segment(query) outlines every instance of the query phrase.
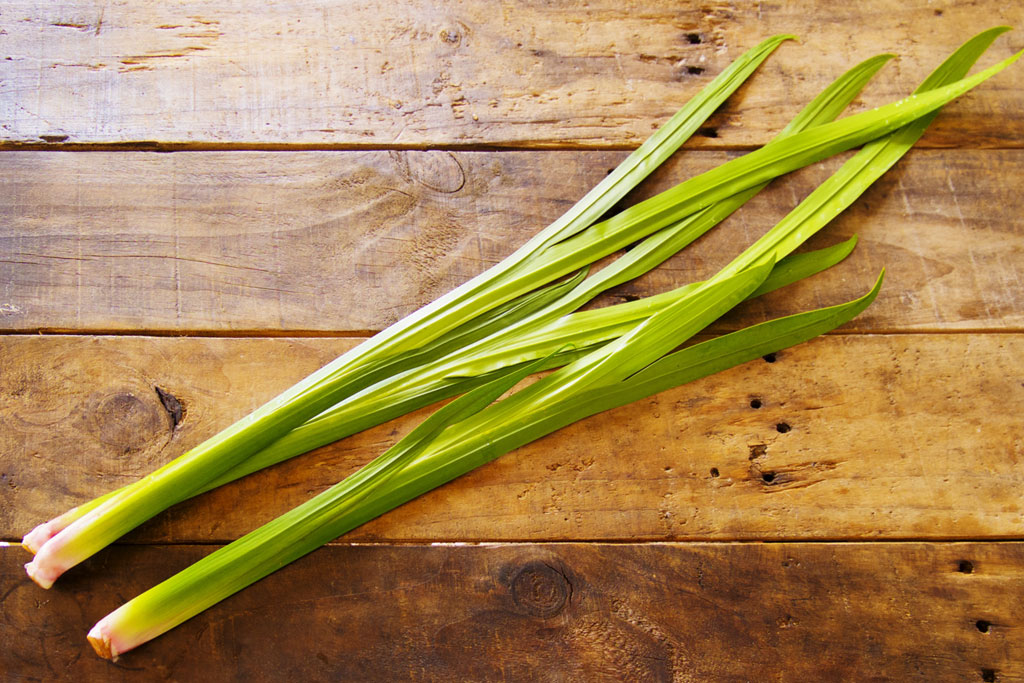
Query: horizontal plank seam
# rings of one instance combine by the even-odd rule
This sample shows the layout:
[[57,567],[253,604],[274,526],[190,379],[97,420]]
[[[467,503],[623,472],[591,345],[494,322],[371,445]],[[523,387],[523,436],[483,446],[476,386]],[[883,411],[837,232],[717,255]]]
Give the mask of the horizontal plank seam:
[[[109,329],[85,330],[69,330],[61,328],[0,329],[0,337],[33,336],[148,337],[217,338],[246,339],[277,338],[324,338],[328,339],[351,338],[363,339],[371,337],[379,331],[372,330],[321,331],[313,330],[181,330],[153,329],[125,330]],[[843,330],[824,333],[829,336],[855,336],[948,335],[982,334],[991,335],[1008,335],[1024,333],[1024,328],[980,328],[881,328],[873,330]],[[722,328],[716,334],[732,332],[743,328]],[[701,335],[706,338],[713,335]]]
[[[328,547],[480,547],[585,544],[589,545],[684,546],[729,544],[734,545],[768,545],[772,544],[803,545],[851,545],[920,544],[925,543],[951,545],[960,544],[1003,544],[1024,543],[1024,536],[962,537],[937,537],[898,537],[874,539],[831,537],[809,539],[796,537],[772,539],[728,538],[683,538],[670,540],[614,538],[544,539],[537,540],[523,539],[499,540],[431,541],[402,539],[382,541],[329,542]],[[205,547],[226,545],[230,540],[219,539],[210,541],[200,540],[148,542],[130,542],[122,541],[112,544],[113,547]],[[12,548],[21,546],[21,538],[5,538],[0,543]]]
[[[517,142],[508,144],[452,143],[437,144],[429,143],[396,144],[368,143],[276,143],[170,142],[147,141],[80,143],[59,143],[0,141],[0,151],[150,152],[243,151],[278,152],[321,151],[582,151],[634,151],[638,145],[599,144],[585,145],[538,141],[534,143]],[[1018,145],[1012,144],[964,146],[919,144],[914,149],[943,150],[955,149],[960,150],[1003,151],[1024,149],[1024,141]],[[698,147],[688,149],[708,151],[742,152],[757,149],[759,145],[738,145],[701,143]]]

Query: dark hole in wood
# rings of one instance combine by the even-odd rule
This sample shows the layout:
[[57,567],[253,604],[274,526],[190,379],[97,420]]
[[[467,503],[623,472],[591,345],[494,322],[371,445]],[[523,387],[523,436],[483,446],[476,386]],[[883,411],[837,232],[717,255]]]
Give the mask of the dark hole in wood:
[[172,428],[177,428],[184,419],[185,412],[184,408],[180,402],[174,395],[156,385],[155,390],[163,406],[169,415],[172,421]]
[[963,560],[959,562],[958,568],[958,572],[967,574],[972,573],[974,569],[973,563],[967,560]]
[[710,127],[706,127],[698,129],[698,134],[704,137],[711,138],[718,138],[718,133],[716,128]]
[[607,169],[606,175],[609,175],[614,172],[615,169],[613,168],[609,168],[611,169]]
[[772,363],[776,362],[777,358],[776,353],[770,353],[763,356],[763,360],[768,363]]
[[771,472],[766,472],[762,474],[762,480],[766,483],[770,484],[774,482],[775,478],[775,474]]
[[988,633],[991,625],[990,621],[984,620],[978,620],[976,623],[976,627],[980,633]]
[[982,680],[987,683],[991,683],[996,681],[996,673],[994,669],[984,668],[981,670]]
[[715,478],[719,477],[720,473],[718,469],[719,468],[712,467],[710,470],[710,476],[714,478]]
[[754,409],[760,409],[763,405],[761,400],[755,398],[750,401],[750,407]]
[[701,74],[706,70],[702,67],[691,65],[686,67],[687,73],[693,75],[699,75]]
[[702,44],[702,39],[699,33],[689,33],[685,35],[687,40],[690,44]]
[[941,9],[935,9],[934,11],[934,15],[937,16],[942,16],[943,14],[943,10]]
[[786,423],[782,422],[777,424],[776,428],[779,433],[786,433],[791,431],[791,426]]

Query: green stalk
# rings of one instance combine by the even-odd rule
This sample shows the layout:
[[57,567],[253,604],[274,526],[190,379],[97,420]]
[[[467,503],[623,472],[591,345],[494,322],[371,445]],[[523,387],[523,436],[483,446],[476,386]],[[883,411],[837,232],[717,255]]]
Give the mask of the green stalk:
[[[758,290],[772,269],[776,255],[794,248],[842,207],[901,156],[926,127],[930,117],[864,149],[780,223],[711,280],[693,288],[619,338],[591,352],[502,401],[472,414],[460,413],[461,421],[410,446],[404,440],[357,474],[291,512],[222,549],[133,600],[99,622],[88,636],[99,653],[112,657],[179,624],[214,603],[346,531],[501,454],[581,418],[642,397],[678,382],[746,360],[812,336],[856,315],[876,297],[882,276],[868,295],[848,304],[767,323],[700,344],[656,360],[744,298]],[[1001,29],[994,29],[968,42],[926,81],[921,90],[955,77],[959,69],[965,71]]]

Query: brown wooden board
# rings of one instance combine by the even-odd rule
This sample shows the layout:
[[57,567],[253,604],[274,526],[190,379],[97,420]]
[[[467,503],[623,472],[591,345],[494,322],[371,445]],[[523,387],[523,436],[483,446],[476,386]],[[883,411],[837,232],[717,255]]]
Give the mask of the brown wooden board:
[[[0,328],[10,331],[266,333],[347,333],[377,330],[486,269],[563,212],[623,158],[623,152],[408,152],[283,153],[223,152],[159,154],[10,152],[0,172]],[[847,329],[866,330],[1022,329],[1024,318],[1020,266],[1024,259],[1023,201],[1024,151],[913,151],[807,246],[819,248],[858,233],[861,243],[849,260],[831,271],[751,305],[725,322],[725,328],[861,295],[885,266],[889,276],[879,300]],[[838,158],[780,180],[703,239],[639,281],[619,287],[604,303],[669,289],[710,274],[772,226],[840,164]],[[634,201],[717,165],[738,153],[682,152],[628,199]]]
[[479,546],[332,546],[319,550],[113,663],[95,658],[84,637],[92,623],[127,599],[213,550],[202,546],[115,547],[74,570],[47,593],[29,582],[19,571],[26,554],[16,547],[0,553],[0,622],[7,680],[286,680],[735,681],[1018,681],[1024,679],[1024,609],[1018,597],[1024,589],[1024,546],[1018,543],[727,544],[535,544]]
[[[387,3],[267,3],[255,11],[247,4],[212,4],[195,0],[119,3],[85,0],[56,3],[16,0],[5,3],[0,19],[0,140],[9,144],[148,144],[155,147],[308,145],[353,147],[473,145],[634,147],[737,56],[771,34],[794,33],[803,41],[783,46],[749,85],[709,122],[702,141],[708,147],[761,145],[803,104],[854,63],[884,51],[901,55],[866,92],[860,106],[871,107],[904,96],[968,36],[999,24],[1024,27],[1024,6],[1017,2],[871,1],[838,5],[814,1],[775,3],[593,0],[564,3],[503,3],[473,0],[455,5],[415,0]],[[1024,137],[1024,70],[1018,66],[953,106],[922,145],[1019,147]],[[1003,38],[983,62],[988,65],[1024,47],[1020,30]]]
[[[140,476],[198,443],[371,334],[499,261],[571,205],[735,57],[772,33],[795,33],[675,157],[621,204],[627,205],[766,142],[800,107],[852,64],[880,52],[898,53],[849,109],[858,112],[903,96],[964,39],[997,23],[1014,26],[980,62],[985,66],[1024,48],[1024,4],[978,0],[730,2],[583,0],[569,2],[225,3],[12,0],[0,7],[0,536],[0,681],[235,680],[1024,681],[1020,596],[1024,586],[1024,512],[1021,508],[1024,317],[1020,270],[1024,259],[1024,70],[1019,63],[945,109],[914,151],[807,246],[819,248],[859,234],[857,251],[829,273],[747,304],[715,325],[714,332],[860,296],[885,266],[887,279],[879,299],[858,319],[821,339],[579,423],[511,453],[356,530],[113,664],[97,659],[84,639],[91,624],[124,601],[346,476],[410,430],[429,410],[383,425],[168,510],[66,574],[48,593],[32,584],[20,568],[29,555],[13,545],[33,525]],[[782,180],[681,255],[596,301],[604,306],[706,277],[770,227],[841,163],[836,158]]]
[[[1023,444],[1019,410],[1024,394],[1019,368],[1024,334],[910,335],[834,335],[779,353],[772,364],[759,360],[579,423],[510,454],[367,525],[347,537],[358,540],[475,541],[481,540],[991,538],[1020,536]],[[216,432],[353,344],[354,340],[10,336],[0,338],[0,353],[6,369],[0,379],[0,457],[5,505],[0,510],[0,534],[13,540],[52,516],[142,475]],[[129,537],[132,542],[229,541],[300,503],[380,453],[427,414],[421,411],[223,488],[165,513]],[[173,415],[158,391],[177,400],[182,414]]]

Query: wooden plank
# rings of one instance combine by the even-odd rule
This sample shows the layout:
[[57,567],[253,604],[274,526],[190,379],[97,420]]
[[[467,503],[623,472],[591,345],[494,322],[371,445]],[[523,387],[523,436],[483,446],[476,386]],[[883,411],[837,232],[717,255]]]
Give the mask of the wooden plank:
[[[625,155],[621,152],[410,152],[202,153],[155,154],[10,152],[0,173],[0,328],[8,331],[337,333],[377,330],[454,287],[502,258],[581,196]],[[857,232],[862,241],[852,257],[831,272],[747,307],[728,327],[861,295],[884,265],[889,277],[879,300],[848,330],[1023,329],[1024,313],[1019,267],[1024,251],[1020,182],[1024,175],[1024,150],[914,151],[808,246],[825,246]],[[834,160],[781,180],[711,234],[646,277],[621,288],[604,302],[662,291],[710,274],[784,215],[839,163]],[[736,153],[695,152],[677,155],[630,200],[644,197],[722,162]]]
[[470,680],[793,681],[826,680],[1017,681],[1024,678],[1024,611],[1019,600],[1006,599],[1024,589],[1024,545],[1017,543],[884,543],[814,544],[535,544],[460,547],[328,546],[240,593],[112,664],[94,656],[84,637],[91,624],[125,600],[210,551],[202,546],[116,548],[72,571],[46,594],[18,571],[25,554],[16,548],[0,554],[0,634],[5,642],[7,676],[19,680],[136,680],[142,671],[150,680]]
[[[996,25],[1024,26],[1024,6],[991,0],[893,3],[883,0],[837,5],[823,1],[710,3],[622,0],[502,4],[472,0],[453,5],[414,0],[391,3],[275,2],[255,12],[245,3],[210,4],[199,0],[120,3],[80,0],[57,3],[17,0],[5,3],[0,22],[4,35],[0,92],[0,140],[9,143],[224,145],[402,146],[477,145],[633,147],[737,56],[770,34],[795,32],[804,42],[782,47],[755,81],[710,122],[706,146],[762,144],[832,79],[858,61],[885,51],[901,55],[863,98],[866,108],[904,96],[967,36]],[[1020,146],[1024,135],[1024,69],[1017,67],[950,109],[923,144],[934,146]],[[1024,47],[1020,32],[1002,38],[985,64]]]
[[[1024,396],[1019,370],[1024,334],[922,335],[833,335],[778,354],[773,364],[760,360],[579,423],[508,455],[359,529],[346,538],[383,541],[582,540],[961,538],[1020,537],[1024,516],[1020,504],[1024,451],[1019,412]],[[10,336],[1,338],[0,453],[4,503],[0,508],[0,538],[17,539],[37,523],[143,474],[235,420],[349,346],[354,340]],[[300,503],[374,457],[425,415],[425,410],[268,470],[161,514],[128,538],[132,542],[213,542],[233,539]],[[178,424],[164,407],[157,389],[175,396],[185,411]]]

